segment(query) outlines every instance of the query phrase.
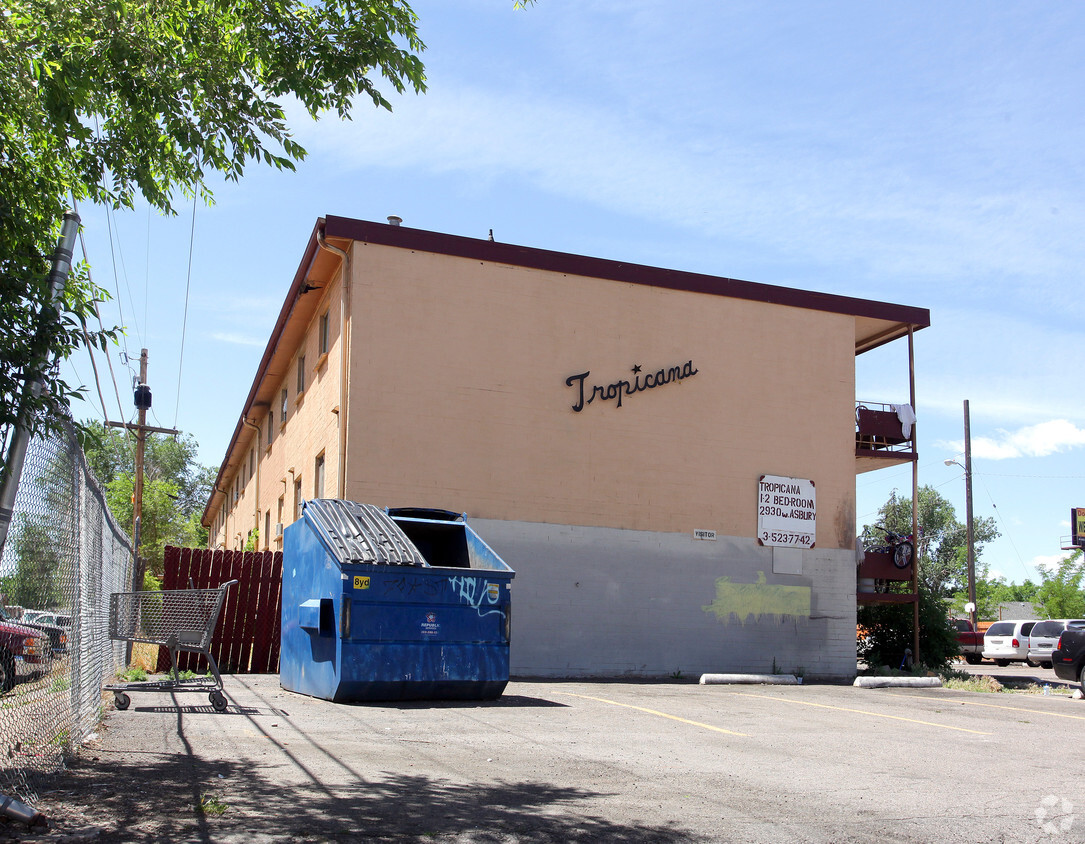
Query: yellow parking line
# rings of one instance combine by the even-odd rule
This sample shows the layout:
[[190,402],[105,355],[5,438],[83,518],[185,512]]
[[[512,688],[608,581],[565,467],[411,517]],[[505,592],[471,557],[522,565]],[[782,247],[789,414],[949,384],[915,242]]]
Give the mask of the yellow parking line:
[[773,700],[802,705],[839,711],[866,715],[928,726],[980,735],[991,735],[990,733],[915,719],[881,713],[816,703],[808,701],[765,695],[737,692],[731,692],[729,694]]
[[951,703],[1000,709],[1011,711],[1026,712],[1031,714],[1044,715],[1049,715],[1053,717],[1059,717],[1077,720],[1085,720],[1085,716],[1073,715],[1019,707],[1003,706],[1004,705],[986,703],[956,699],[927,697],[923,696],[903,695],[896,694],[895,696],[921,699],[946,703],[947,701]]
[[728,730],[711,725],[679,717],[655,710],[643,707],[618,702],[606,699],[566,692],[556,692],[560,694],[600,702],[616,706],[628,708],[702,728],[734,736],[750,737],[746,734]]

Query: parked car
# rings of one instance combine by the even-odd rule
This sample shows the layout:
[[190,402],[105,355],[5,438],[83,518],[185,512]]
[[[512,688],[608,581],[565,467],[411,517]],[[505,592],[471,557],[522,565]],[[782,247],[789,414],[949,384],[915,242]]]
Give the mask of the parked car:
[[14,686],[18,675],[27,669],[42,668],[47,664],[50,658],[49,640],[47,635],[41,631],[5,620],[0,620],[0,693],[10,691]]
[[961,653],[968,664],[977,664],[981,662],[984,645],[984,634],[974,630],[971,621],[966,619],[952,619],[953,623],[957,631],[957,639]]
[[8,615],[4,609],[0,606],[0,621],[17,625],[37,631],[47,636],[50,646],[47,656],[60,656],[68,653],[68,643],[67,632],[58,625],[36,620],[30,621],[23,619],[15,619]]
[[23,614],[18,620],[19,623],[31,624],[32,623],[39,624],[58,625],[56,614],[50,611],[36,610],[24,610]]
[[1062,632],[1069,626],[1085,626],[1085,619],[1053,619],[1037,622],[1029,635],[1028,651],[1026,660],[1029,665],[1052,669],[1051,654]]
[[1052,652],[1052,666],[1057,677],[1066,680],[1080,682],[1083,693],[1085,690],[1085,627],[1068,626],[1062,633]]
[[1033,620],[1004,620],[993,623],[984,634],[983,658],[990,659],[1000,666],[1005,666],[1012,662],[1026,662],[1028,655],[1028,638],[1037,621]]

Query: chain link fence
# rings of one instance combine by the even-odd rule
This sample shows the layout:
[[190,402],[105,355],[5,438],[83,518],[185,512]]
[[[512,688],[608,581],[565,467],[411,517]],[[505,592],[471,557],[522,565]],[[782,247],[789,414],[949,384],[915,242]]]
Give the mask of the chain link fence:
[[111,641],[108,628],[110,593],[130,591],[133,574],[132,550],[129,538],[109,514],[103,491],[90,473],[72,428],[62,434],[32,441],[28,449],[7,541],[0,559],[0,699],[0,791],[34,805],[36,775],[56,772],[66,757],[96,729],[102,714],[102,684],[124,665],[125,643]]

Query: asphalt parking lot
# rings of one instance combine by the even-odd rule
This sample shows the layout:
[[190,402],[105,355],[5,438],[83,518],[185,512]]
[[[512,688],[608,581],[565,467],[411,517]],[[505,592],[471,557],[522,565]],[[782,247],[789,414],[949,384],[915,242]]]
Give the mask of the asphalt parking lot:
[[694,683],[512,682],[498,701],[341,705],[284,691],[272,675],[226,677],[229,711],[215,714],[203,696],[134,695],[129,711],[109,713],[104,730],[71,772],[42,789],[43,808],[61,829],[92,831],[100,841],[278,842],[283,841],[663,841],[824,842],[863,841],[1085,841],[1085,782],[1080,774],[1085,704],[1063,695],[985,694],[944,689],[859,689],[848,686],[701,686]]

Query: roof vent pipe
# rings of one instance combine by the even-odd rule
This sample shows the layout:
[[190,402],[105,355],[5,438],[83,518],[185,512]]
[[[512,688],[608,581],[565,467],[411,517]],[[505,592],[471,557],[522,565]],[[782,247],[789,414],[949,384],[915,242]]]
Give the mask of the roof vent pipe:
[[402,222],[402,218],[396,215],[391,215],[387,217],[388,223],[393,226],[399,227]]

